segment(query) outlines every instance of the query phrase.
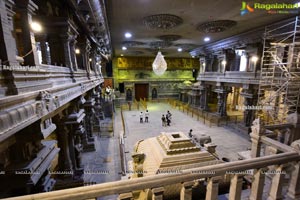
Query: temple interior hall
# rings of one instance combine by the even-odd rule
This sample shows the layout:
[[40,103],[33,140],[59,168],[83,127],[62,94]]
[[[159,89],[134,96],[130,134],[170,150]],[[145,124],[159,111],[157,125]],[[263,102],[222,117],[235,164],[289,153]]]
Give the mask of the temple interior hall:
[[198,0],[33,0],[0,0],[0,199],[16,200],[233,200],[300,200],[300,2],[293,0],[276,1]]

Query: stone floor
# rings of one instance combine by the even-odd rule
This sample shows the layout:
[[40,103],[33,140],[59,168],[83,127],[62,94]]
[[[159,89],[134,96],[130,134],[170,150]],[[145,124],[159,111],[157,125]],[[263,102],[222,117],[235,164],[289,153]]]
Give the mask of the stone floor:
[[[162,103],[148,103],[148,109],[150,114],[149,119],[149,123],[139,123],[139,113],[146,110],[134,111],[124,111],[124,115],[126,130],[125,146],[126,156],[126,161],[131,160],[131,155],[135,143],[140,140],[147,138],[156,136],[163,132],[181,131],[187,134],[190,129],[193,129],[193,133],[202,133],[211,136],[212,142],[217,145],[217,152],[220,158],[226,157],[232,160],[237,160],[238,158],[237,152],[247,150],[250,146],[250,141],[248,135],[243,135],[233,132],[229,129],[222,127],[209,127],[201,122],[176,109],[171,108],[168,104]],[[82,159],[85,169],[84,181],[87,183],[91,182],[100,183],[119,180],[122,178],[120,174],[121,170],[121,165],[119,147],[119,135],[122,130],[122,124],[120,110],[117,108],[114,117],[114,133],[109,136],[111,137],[100,137],[100,134],[95,135],[95,141],[96,151],[93,152],[83,153]],[[162,126],[161,119],[162,114],[166,114],[168,109],[172,114],[172,121],[171,126],[165,127]],[[97,198],[103,200],[113,200],[117,199],[117,195],[108,197]]]
[[[149,103],[148,108],[150,114],[149,119],[149,123],[139,123],[139,116],[140,112],[145,110],[135,111],[124,111],[125,122],[127,129],[125,142],[127,154],[126,158],[130,160],[134,145],[137,141],[142,140],[146,138],[158,136],[162,132],[167,132],[180,131],[186,134],[188,133],[190,129],[193,129],[193,133],[199,133],[207,135],[211,137],[213,143],[217,144],[217,153],[220,159],[224,157],[228,158],[230,160],[237,160],[238,158],[237,152],[247,150],[250,146],[250,140],[249,136],[234,132],[230,129],[222,127],[213,126],[210,128],[202,122],[190,116],[183,112],[173,108],[167,104],[163,103]],[[168,109],[172,114],[172,119],[171,126],[163,127],[161,122],[161,118],[162,114],[166,114]]]

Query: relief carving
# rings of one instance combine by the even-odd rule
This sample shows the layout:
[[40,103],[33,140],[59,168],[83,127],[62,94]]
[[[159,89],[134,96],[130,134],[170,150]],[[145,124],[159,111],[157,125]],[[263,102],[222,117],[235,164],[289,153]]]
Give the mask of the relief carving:
[[266,133],[265,132],[264,122],[259,118],[258,118],[253,121],[253,125],[251,126],[252,132],[252,134],[259,135],[264,134],[262,133]]
[[47,113],[52,111],[59,107],[59,101],[57,96],[53,96],[52,94],[47,91],[41,91],[37,99],[41,101],[37,103],[37,114],[40,116]]

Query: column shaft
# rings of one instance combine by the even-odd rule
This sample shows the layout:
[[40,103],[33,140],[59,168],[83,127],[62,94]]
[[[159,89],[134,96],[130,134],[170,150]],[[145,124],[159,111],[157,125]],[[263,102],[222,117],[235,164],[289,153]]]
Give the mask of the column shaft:
[[281,165],[277,167],[275,172],[276,172],[272,180],[271,186],[268,198],[268,200],[277,200],[282,199],[282,189],[284,178],[283,170],[283,166]]
[[264,187],[265,176],[264,171],[263,169],[257,169],[259,170],[255,170],[254,173],[252,184],[250,198],[249,196],[249,200],[262,200],[262,196]]
[[231,178],[230,187],[229,196],[229,200],[240,200],[241,198],[242,186],[243,180],[243,176],[238,174],[236,174]]
[[163,200],[163,196],[164,188],[162,187],[158,187],[160,188],[153,188],[152,191],[152,200]]
[[180,200],[192,200],[192,187],[194,184],[194,182],[192,181],[190,182],[188,182],[182,183],[182,187],[180,193]]
[[219,186],[218,180],[217,180],[213,178],[209,178],[207,184],[206,192],[206,196],[205,200],[217,200],[218,196],[218,184]]

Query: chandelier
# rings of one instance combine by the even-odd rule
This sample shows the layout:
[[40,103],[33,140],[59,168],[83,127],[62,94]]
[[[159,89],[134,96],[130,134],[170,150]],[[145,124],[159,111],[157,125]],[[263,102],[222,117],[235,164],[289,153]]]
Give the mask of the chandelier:
[[165,72],[167,68],[167,64],[165,60],[163,55],[162,55],[160,51],[159,50],[154,61],[152,65],[153,71],[156,75],[160,76],[161,75]]

